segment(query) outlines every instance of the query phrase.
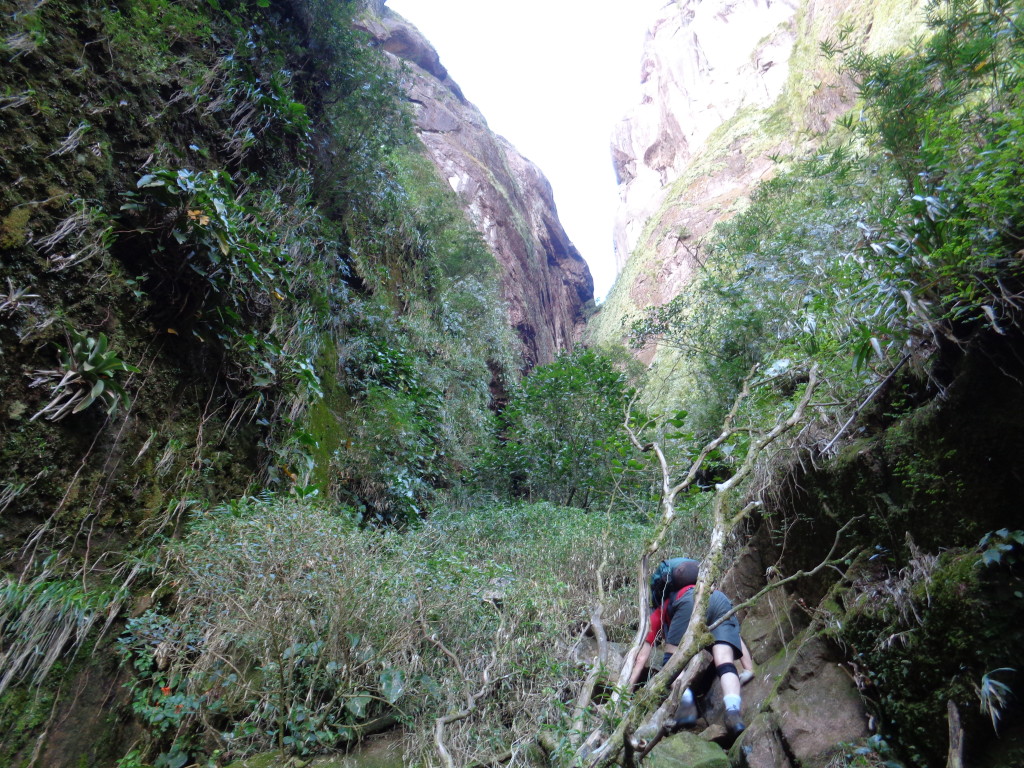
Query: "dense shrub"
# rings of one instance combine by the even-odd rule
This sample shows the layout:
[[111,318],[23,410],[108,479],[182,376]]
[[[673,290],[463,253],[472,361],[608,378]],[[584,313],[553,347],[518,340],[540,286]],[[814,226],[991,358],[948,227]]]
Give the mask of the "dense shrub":
[[596,351],[578,348],[570,353],[563,353],[553,363],[537,367],[513,393],[501,416],[499,442],[485,463],[484,474],[502,492],[531,499],[544,499],[560,504],[588,507],[607,503],[617,497],[621,504],[624,495],[649,492],[644,477],[636,477],[636,470],[643,468],[637,458],[638,452],[629,444],[623,425],[631,392],[624,374],[610,358]]
[[561,727],[561,703],[570,700],[583,679],[570,653],[596,599],[598,565],[606,595],[615,603],[635,594],[634,572],[645,529],[618,518],[540,504],[435,513],[428,522],[404,534],[358,527],[352,515],[281,499],[243,499],[198,515],[185,539],[169,547],[174,598],[131,621],[120,644],[134,671],[133,708],[148,726],[154,756],[162,755],[162,764],[220,749],[225,757],[276,746],[302,754],[353,741],[374,719],[393,716],[410,727],[410,753],[430,752],[435,718],[465,706],[466,696],[480,689],[487,666],[495,687],[468,719],[449,728],[449,748],[464,754],[495,753],[536,732],[538,723]]

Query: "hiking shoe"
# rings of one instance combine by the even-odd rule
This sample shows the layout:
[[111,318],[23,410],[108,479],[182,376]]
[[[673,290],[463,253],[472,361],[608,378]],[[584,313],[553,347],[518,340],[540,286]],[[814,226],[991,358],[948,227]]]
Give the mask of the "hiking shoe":
[[741,718],[741,714],[739,710],[725,710],[725,723],[727,731],[731,736],[736,737],[740,735],[745,730],[745,726]]
[[742,686],[749,682],[754,678],[754,672],[749,669],[745,669],[739,673],[739,680]]
[[688,704],[682,700],[676,710],[674,725],[675,729],[683,728],[693,726],[697,721],[698,716],[696,702],[692,701]]

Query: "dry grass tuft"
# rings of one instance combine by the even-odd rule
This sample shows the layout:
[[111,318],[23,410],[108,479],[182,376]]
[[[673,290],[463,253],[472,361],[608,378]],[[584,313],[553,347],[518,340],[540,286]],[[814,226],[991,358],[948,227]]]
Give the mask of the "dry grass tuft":
[[[438,513],[416,530],[403,533],[360,529],[352,519],[291,500],[246,500],[198,516],[188,537],[169,551],[178,591],[173,605],[135,619],[122,643],[136,670],[136,710],[151,713],[153,733],[185,740],[195,733],[235,755],[276,747],[303,754],[340,746],[385,720],[406,723],[409,762],[436,761],[435,722],[445,717],[444,744],[456,764],[481,763],[512,751],[511,765],[526,764],[524,742],[534,739],[539,724],[564,728],[565,704],[574,700],[586,674],[564,650],[571,647],[586,624],[597,593],[594,570],[606,553],[605,589],[613,604],[634,599],[634,571],[644,529],[626,522],[545,505],[513,506],[458,513]],[[470,698],[482,690],[470,712],[457,718]]]

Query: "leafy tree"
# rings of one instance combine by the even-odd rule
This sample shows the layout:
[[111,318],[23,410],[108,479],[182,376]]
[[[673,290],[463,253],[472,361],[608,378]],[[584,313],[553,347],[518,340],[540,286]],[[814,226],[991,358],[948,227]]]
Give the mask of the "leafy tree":
[[855,126],[875,154],[881,155],[903,182],[896,199],[876,206],[865,230],[865,260],[874,275],[894,286],[903,299],[887,313],[889,323],[904,328],[923,325],[935,335],[959,340],[986,324],[1000,334],[1019,321],[1018,297],[1020,280],[1019,253],[1024,235],[1024,211],[1019,182],[1024,156],[1020,137],[1024,127],[1024,83],[1019,66],[1024,49],[1019,3],[952,0],[928,5],[928,23],[934,33],[907,54],[874,55],[846,51],[842,62],[858,83],[865,105],[864,117]]
[[489,461],[492,470],[496,469],[506,476],[502,482],[511,493],[585,508],[612,492],[627,446],[622,427],[624,410],[630,396],[624,374],[617,370],[610,358],[595,351],[579,348],[563,354],[553,363],[538,367],[513,396],[502,415],[502,441]]

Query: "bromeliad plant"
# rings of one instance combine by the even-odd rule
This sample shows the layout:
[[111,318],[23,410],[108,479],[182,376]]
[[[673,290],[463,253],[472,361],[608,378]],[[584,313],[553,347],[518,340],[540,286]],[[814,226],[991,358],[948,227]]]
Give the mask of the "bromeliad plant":
[[58,421],[71,414],[81,412],[98,400],[104,403],[108,414],[113,413],[120,404],[128,405],[128,396],[117,376],[126,372],[138,372],[138,368],[125,362],[110,348],[106,335],[101,333],[95,338],[72,331],[72,346],[68,349],[61,348],[60,369],[35,371],[31,386],[52,385],[51,399],[41,410],[31,417],[33,421],[41,416],[51,421]]
[[[231,175],[219,170],[195,171],[182,168],[157,170],[140,178],[137,184],[138,192],[127,193],[128,202],[121,209],[161,218],[156,228],[170,240],[159,245],[159,250],[176,251],[186,262],[166,264],[167,278],[174,281],[174,293],[187,292],[197,295],[179,297],[200,315],[215,315],[228,327],[241,313],[258,314],[274,299],[282,300],[288,291],[285,271],[291,260],[287,252],[263,223],[260,213],[235,196]],[[200,277],[200,285],[190,285],[184,277],[190,273]]]
[[228,376],[257,391],[287,378],[307,384],[315,393],[319,389],[308,358],[297,356],[277,331],[288,324],[297,280],[301,279],[293,256],[294,246],[286,248],[282,222],[270,223],[267,202],[236,194],[232,176],[221,170],[195,171],[186,168],[157,170],[138,179],[136,191],[126,193],[122,210],[136,214],[143,222],[137,230],[147,238],[138,248],[149,256],[147,294],[158,299],[167,332],[176,335],[187,334],[228,354]]

